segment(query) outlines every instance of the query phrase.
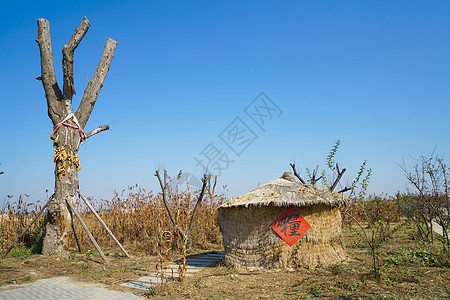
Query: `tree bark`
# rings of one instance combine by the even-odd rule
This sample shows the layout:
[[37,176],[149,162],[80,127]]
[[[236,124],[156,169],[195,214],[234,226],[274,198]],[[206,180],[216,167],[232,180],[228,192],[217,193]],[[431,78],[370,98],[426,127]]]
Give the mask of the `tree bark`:
[[[108,38],[99,64],[94,75],[89,83],[76,114],[76,118],[70,118],[64,124],[60,124],[66,117],[72,113],[72,97],[75,92],[73,81],[73,57],[74,51],[79,44],[89,28],[89,21],[85,18],[63,48],[63,87],[64,93],[62,93],[58,85],[55,74],[49,22],[44,19],[38,19],[38,36],[36,40],[39,46],[41,61],[41,76],[37,78],[42,81],[47,101],[48,115],[55,127],[55,131],[52,138],[55,152],[54,158],[55,166],[55,186],[54,201],[48,208],[43,248],[43,254],[52,255],[66,256],[69,249],[69,233],[71,229],[71,221],[68,204],[76,208],[76,193],[79,186],[78,173],[80,166],[78,155],[79,146],[86,137],[82,133],[91,113],[109,69],[117,42]],[[56,129],[59,124],[60,128]],[[74,120],[78,119],[78,123]]]

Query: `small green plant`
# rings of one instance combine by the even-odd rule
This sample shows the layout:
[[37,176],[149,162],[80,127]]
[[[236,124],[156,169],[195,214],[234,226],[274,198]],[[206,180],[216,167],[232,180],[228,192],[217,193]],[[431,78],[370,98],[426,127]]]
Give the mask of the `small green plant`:
[[390,277],[389,279],[388,272],[382,272],[382,277],[385,283],[389,286],[393,286],[394,284],[392,280],[391,279]]
[[312,288],[308,293],[310,295],[314,297],[318,297],[322,295],[322,287],[320,286],[316,286]]
[[157,288],[153,286],[151,286],[146,292],[144,295],[148,298],[156,296],[158,296],[159,293],[158,292]]
[[85,270],[89,268],[89,266],[85,265],[81,265],[80,268],[81,270]]
[[337,286],[343,289],[350,291],[354,291],[358,288],[359,284],[354,282],[345,282],[339,281],[337,284]]
[[29,248],[22,244],[17,244],[10,252],[7,256],[21,256],[21,259],[24,259],[28,257],[32,252],[32,248]]
[[417,249],[415,250],[407,249],[385,258],[384,261],[395,265],[410,264],[414,264],[433,267],[436,266],[437,262],[436,258],[431,254],[429,250],[425,249]]

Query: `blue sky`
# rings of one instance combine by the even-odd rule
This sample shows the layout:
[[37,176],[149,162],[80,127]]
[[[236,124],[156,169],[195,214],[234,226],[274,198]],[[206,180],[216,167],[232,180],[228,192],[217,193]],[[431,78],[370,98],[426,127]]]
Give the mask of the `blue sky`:
[[[74,108],[78,105],[84,90],[98,63],[107,37],[115,39],[118,43],[112,65],[86,129],[91,130],[102,124],[111,124],[111,130],[92,137],[82,145],[79,154],[81,162],[80,187],[85,194],[99,198],[111,198],[113,193],[136,183],[148,190],[159,191],[154,173],[156,168],[166,168],[171,176],[180,170],[200,176],[201,172],[195,161],[211,144],[231,161],[219,178],[219,186],[227,184],[229,197],[242,194],[290,169],[289,163],[295,161],[305,178],[305,167],[325,166],[325,157],[338,138],[343,143],[336,159],[348,170],[342,183],[351,181],[364,159],[373,170],[369,193],[405,191],[406,181],[397,163],[435,150],[447,159],[450,148],[449,132],[450,94],[450,4],[446,1],[285,1],[97,1],[25,2],[4,6],[0,27],[0,87],[2,92],[0,125],[2,129],[0,156],[0,201],[10,195],[30,194],[33,200],[43,200],[46,188],[52,191],[54,185],[51,134],[52,125],[47,115],[46,101],[41,83],[34,78],[40,75],[39,49],[37,43],[37,18],[47,18],[50,23],[56,75],[62,88],[61,50],[85,15],[92,25],[75,53],[75,85]],[[245,109],[263,91],[281,111],[266,119],[264,131],[245,113]],[[236,118],[253,132],[253,139],[238,156],[218,135],[233,127]]]

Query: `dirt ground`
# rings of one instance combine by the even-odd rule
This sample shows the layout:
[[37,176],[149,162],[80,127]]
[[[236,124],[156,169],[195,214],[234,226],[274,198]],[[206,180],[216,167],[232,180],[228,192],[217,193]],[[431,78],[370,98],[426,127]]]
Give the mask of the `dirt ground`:
[[[383,261],[382,276],[376,280],[371,271],[371,260],[362,244],[362,240],[351,230],[345,228],[344,233],[347,249],[348,261],[334,266],[283,270],[259,270],[233,269],[222,266],[208,267],[187,277],[183,282],[173,282],[149,291],[143,291],[121,287],[117,285],[154,272],[159,258],[155,255],[146,255],[130,249],[131,258],[126,258],[117,250],[105,250],[109,261],[107,266],[93,250],[80,254],[75,252],[67,259],[22,253],[16,251],[0,262],[0,285],[18,284],[56,276],[69,276],[78,280],[107,284],[110,289],[130,292],[143,297],[158,299],[306,299],[315,298],[342,299],[450,299],[450,274],[448,266],[440,265],[437,257],[432,253],[436,253],[437,243],[433,248],[414,239],[414,233],[410,229],[401,231],[383,247],[381,256]],[[172,256],[167,263],[171,262],[177,256]]]

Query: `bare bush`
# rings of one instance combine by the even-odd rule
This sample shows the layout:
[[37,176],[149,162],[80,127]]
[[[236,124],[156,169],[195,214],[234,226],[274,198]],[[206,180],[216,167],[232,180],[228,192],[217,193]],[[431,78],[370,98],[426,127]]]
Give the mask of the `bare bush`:
[[439,239],[442,241],[443,252],[448,255],[450,243],[449,237],[450,219],[449,214],[450,210],[449,191],[450,169],[445,163],[443,158],[433,152],[427,157],[422,155],[415,159],[412,166],[407,166],[404,160],[400,166],[413,189],[409,194],[404,196],[401,201],[402,209],[406,215],[415,225],[417,229],[418,236],[427,242],[434,243],[434,238],[433,227],[439,226],[442,230],[442,238]]

